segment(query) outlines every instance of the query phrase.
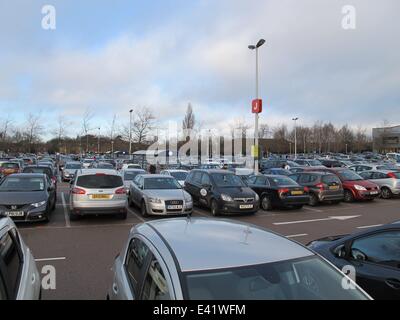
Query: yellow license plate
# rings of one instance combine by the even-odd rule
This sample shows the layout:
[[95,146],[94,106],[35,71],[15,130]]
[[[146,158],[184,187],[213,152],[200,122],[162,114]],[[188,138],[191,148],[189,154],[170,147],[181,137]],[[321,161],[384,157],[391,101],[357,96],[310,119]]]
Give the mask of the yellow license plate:
[[94,199],[110,199],[111,197],[111,195],[99,194],[95,194],[91,195],[91,198]]
[[329,190],[339,190],[339,186],[331,186],[330,185]]
[[303,195],[303,191],[292,191],[291,194],[294,195]]

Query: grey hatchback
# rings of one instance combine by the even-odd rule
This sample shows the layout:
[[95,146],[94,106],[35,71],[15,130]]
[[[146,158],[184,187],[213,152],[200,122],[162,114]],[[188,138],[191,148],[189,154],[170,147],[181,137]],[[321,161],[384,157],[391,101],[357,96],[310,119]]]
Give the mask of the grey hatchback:
[[[112,269],[114,273],[112,284],[107,296],[110,299],[133,300],[180,300],[184,299],[211,300],[260,300],[277,299],[281,300],[312,299],[341,299],[345,300],[371,299],[364,291],[326,260],[307,248],[291,240],[256,226],[223,219],[197,218],[176,218],[148,222],[134,226],[130,233],[129,239],[122,252],[116,259]],[[351,290],[341,284],[345,282],[352,282]]]

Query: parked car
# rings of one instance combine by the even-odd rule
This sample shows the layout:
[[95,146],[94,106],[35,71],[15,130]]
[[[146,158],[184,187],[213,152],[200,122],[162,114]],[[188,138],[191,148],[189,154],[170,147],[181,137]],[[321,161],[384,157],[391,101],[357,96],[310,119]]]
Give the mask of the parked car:
[[343,167],[343,165],[340,161],[331,159],[322,159],[319,161],[323,164],[322,165],[328,168],[338,168]]
[[65,183],[65,181],[69,181],[73,179],[76,171],[80,169],[82,169],[82,164],[79,162],[66,162],[64,166],[64,168],[62,172],[62,179]]
[[162,216],[173,215],[191,214],[193,210],[193,204],[192,197],[182,187],[174,177],[164,175],[145,174],[143,175],[137,175],[130,185],[129,198],[128,202],[130,206],[136,205],[141,209],[141,213],[143,216],[154,215],[158,215]]
[[87,158],[83,160],[82,163],[83,168],[86,169],[90,167],[95,161],[96,160],[89,158]]
[[336,203],[340,203],[344,198],[344,190],[341,182],[339,178],[335,175],[330,173],[314,172],[302,172],[304,173],[299,173],[288,176],[302,186],[309,188],[309,194],[310,198],[309,205],[314,206],[324,202]]
[[130,185],[136,176],[140,174],[146,174],[146,171],[142,169],[122,169],[121,174],[122,178],[123,177],[125,189],[129,195]]
[[259,197],[251,188],[250,189],[240,177],[227,170],[207,170],[197,169],[190,172],[185,182],[185,189],[193,198],[194,202],[198,205],[204,206],[210,208],[212,215],[216,216],[220,214],[247,213],[254,213],[258,211],[259,207]]
[[379,186],[363,178],[359,175],[353,171],[346,168],[331,168],[327,171],[337,175],[340,179],[342,183],[344,190],[344,202],[352,202],[355,200],[367,200],[372,201],[376,198],[380,196],[380,191]]
[[319,160],[313,159],[296,159],[293,161],[302,166],[321,166],[323,165]]
[[364,164],[360,165],[354,165],[348,168],[358,173],[365,171],[378,170],[383,170],[400,171],[400,168],[394,165],[390,164]]
[[27,166],[23,169],[22,173],[42,173],[47,175],[51,180],[56,189],[57,187],[57,176],[54,170],[52,170],[52,168],[48,166],[37,165],[33,165],[31,166]]
[[379,170],[381,171],[375,170],[377,171],[365,171],[360,173],[360,176],[367,180],[369,180],[379,186],[381,191],[381,197],[385,199],[389,199],[396,195],[400,195],[400,172],[395,171],[383,170]]
[[19,173],[21,170],[20,164],[16,162],[3,162],[0,166],[0,175],[2,176],[6,176],[12,174]]
[[272,175],[255,175],[247,180],[248,186],[256,192],[261,200],[261,207],[264,211],[271,210],[275,208],[292,208],[301,209],[304,205],[309,203],[310,200],[308,188],[300,186],[297,182],[286,176]]
[[356,282],[375,299],[382,299],[389,300],[393,299],[400,300],[400,222],[392,224],[371,228],[349,235],[331,236],[316,240],[312,242],[308,245],[311,249],[323,256],[340,269],[346,266],[352,266],[355,270]]
[[[107,297],[113,300],[298,300],[362,300],[371,299],[367,294],[328,261],[296,242],[256,226],[227,220],[220,220],[205,218],[176,218],[143,223],[132,228],[127,242],[122,251],[117,257],[112,268],[113,278]],[[355,290],[347,290],[341,285],[345,280],[354,285]]]
[[280,168],[270,168],[272,169],[267,169],[261,172],[264,174],[269,175],[284,175],[288,176],[292,174],[292,172],[288,170]]
[[167,175],[174,177],[179,183],[182,186],[184,186],[184,183],[188,175],[189,171],[185,170],[162,170],[160,173],[160,174]]
[[121,169],[121,170],[130,169],[143,169],[141,165],[132,163],[123,163]]
[[9,175],[0,181],[0,213],[1,213],[10,217],[14,220],[23,222],[34,221],[41,221],[48,222],[51,214],[54,211],[56,203],[56,189],[46,174],[26,174],[25,173]]
[[93,162],[91,168],[100,169],[105,169],[116,170],[114,165],[110,164],[112,163],[102,162]]
[[26,246],[15,225],[11,219],[0,213],[0,296],[0,300],[39,300],[41,297],[41,279],[35,261],[29,248]]
[[76,220],[83,216],[88,215],[115,214],[122,219],[127,219],[127,196],[122,177],[115,170],[101,169],[81,169],[76,171],[76,175],[70,184],[69,208],[71,220]]

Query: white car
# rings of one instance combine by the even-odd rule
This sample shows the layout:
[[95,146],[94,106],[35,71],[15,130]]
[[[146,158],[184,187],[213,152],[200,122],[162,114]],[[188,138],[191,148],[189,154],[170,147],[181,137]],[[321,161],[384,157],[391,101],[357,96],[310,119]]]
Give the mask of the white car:
[[88,158],[89,159],[84,159],[82,163],[82,167],[85,169],[89,168],[93,163],[96,160],[92,159]]
[[170,169],[172,170],[164,170],[159,173],[161,174],[171,176],[175,178],[179,183],[182,186],[184,186],[184,183],[190,171],[184,170],[173,169],[175,170]]

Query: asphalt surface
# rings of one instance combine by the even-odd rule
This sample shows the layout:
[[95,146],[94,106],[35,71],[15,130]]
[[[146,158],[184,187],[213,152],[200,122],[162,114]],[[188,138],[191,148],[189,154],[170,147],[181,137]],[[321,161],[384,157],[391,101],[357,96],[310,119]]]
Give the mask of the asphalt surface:
[[[130,208],[127,220],[120,220],[113,216],[97,216],[89,217],[76,221],[69,221],[67,208],[69,185],[65,183],[59,183],[57,205],[49,223],[45,224],[19,224],[18,227],[26,244],[32,249],[40,272],[44,265],[53,265],[56,270],[56,290],[43,290],[43,299],[105,299],[112,278],[111,267],[115,257],[120,251],[126,242],[129,231],[133,225],[155,218],[142,218],[138,210]],[[373,202],[343,203],[336,205],[323,205],[315,207],[306,206],[300,210],[276,210],[268,212],[260,211],[253,215],[229,216],[228,218],[261,226],[277,232],[305,244],[311,241],[325,236],[345,234],[373,226],[400,220],[400,199],[383,200],[378,199]],[[210,217],[209,211],[205,209],[195,208],[193,217]]]

